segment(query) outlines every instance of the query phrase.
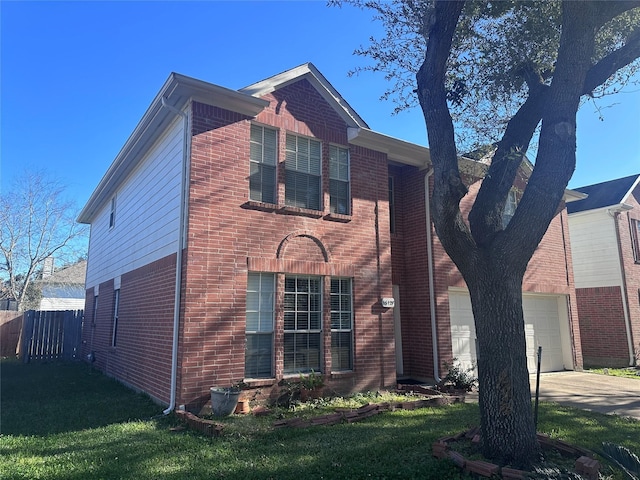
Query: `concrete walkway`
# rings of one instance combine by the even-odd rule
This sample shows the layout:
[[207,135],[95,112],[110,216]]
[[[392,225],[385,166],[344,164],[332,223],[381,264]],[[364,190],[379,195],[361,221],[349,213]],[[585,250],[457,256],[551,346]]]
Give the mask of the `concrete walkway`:
[[[543,373],[540,377],[540,401],[547,402],[555,402],[559,404],[607,414],[613,414],[640,419],[640,380],[581,372],[567,371],[563,372]],[[533,399],[535,394],[536,378],[533,374],[530,381]],[[466,398],[472,401],[477,401],[477,392]]]

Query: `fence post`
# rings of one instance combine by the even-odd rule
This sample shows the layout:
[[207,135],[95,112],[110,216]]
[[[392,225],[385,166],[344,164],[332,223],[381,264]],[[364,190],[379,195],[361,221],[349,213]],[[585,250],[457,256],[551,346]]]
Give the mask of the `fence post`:
[[23,316],[22,343],[21,348],[22,358],[24,363],[29,363],[31,355],[31,353],[33,334],[34,316],[35,312],[32,310],[29,311],[24,313]]

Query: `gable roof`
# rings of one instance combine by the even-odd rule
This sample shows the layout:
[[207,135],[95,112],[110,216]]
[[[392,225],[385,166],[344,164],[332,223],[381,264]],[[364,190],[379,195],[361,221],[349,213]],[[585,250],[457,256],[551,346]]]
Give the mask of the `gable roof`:
[[368,128],[367,124],[311,62],[308,62],[250,85],[238,91],[255,97],[259,97],[283,87],[306,78],[320,94],[344,120],[348,127]]
[[77,285],[84,285],[86,276],[87,260],[83,260],[56,271],[51,275],[38,281],[42,284],[54,284]]
[[640,173],[626,177],[612,180],[582,187],[573,189],[587,195],[587,198],[572,203],[567,206],[569,214],[624,204],[627,199],[640,182]]

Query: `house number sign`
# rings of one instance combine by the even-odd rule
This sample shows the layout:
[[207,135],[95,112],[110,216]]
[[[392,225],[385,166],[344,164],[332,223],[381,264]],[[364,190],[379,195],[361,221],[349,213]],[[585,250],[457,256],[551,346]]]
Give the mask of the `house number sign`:
[[381,302],[383,308],[394,308],[395,306],[395,299],[393,298],[383,298],[382,297]]

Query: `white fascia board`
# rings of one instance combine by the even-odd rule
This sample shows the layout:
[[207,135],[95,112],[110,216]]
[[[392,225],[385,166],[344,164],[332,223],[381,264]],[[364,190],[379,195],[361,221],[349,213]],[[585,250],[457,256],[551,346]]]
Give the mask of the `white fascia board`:
[[145,153],[162,134],[175,118],[174,114],[162,106],[162,99],[175,108],[182,110],[192,100],[230,110],[251,117],[256,115],[267,106],[269,102],[239,92],[175,73],[172,73],[167,80],[106,172],[79,215],[77,221],[90,224],[98,211],[115,193],[119,186],[141,161]]
[[330,83],[312,63],[306,63],[243,88],[238,92],[256,97],[260,97],[278,89],[306,78],[326,101],[330,104],[346,123],[348,127],[360,127],[369,128],[366,123]]
[[622,203],[624,203],[633,192],[640,182],[640,175],[638,175],[636,179],[626,194],[622,197],[621,202]]
[[[403,164],[417,167],[421,169],[430,168],[432,165],[429,148],[364,128],[348,128],[348,135],[349,143],[358,146],[381,152],[386,153],[389,160]],[[488,166],[484,164],[465,157],[459,157],[458,164],[461,173],[469,174],[478,178],[482,178],[486,172]]]
[[589,214],[606,213],[608,214],[613,213],[625,211],[634,209],[632,205],[622,203],[601,207],[594,209],[585,210],[568,214],[569,218],[584,216]]
[[588,194],[583,193],[578,191],[569,189],[565,189],[563,197],[563,200],[567,203],[584,199],[588,197]]

